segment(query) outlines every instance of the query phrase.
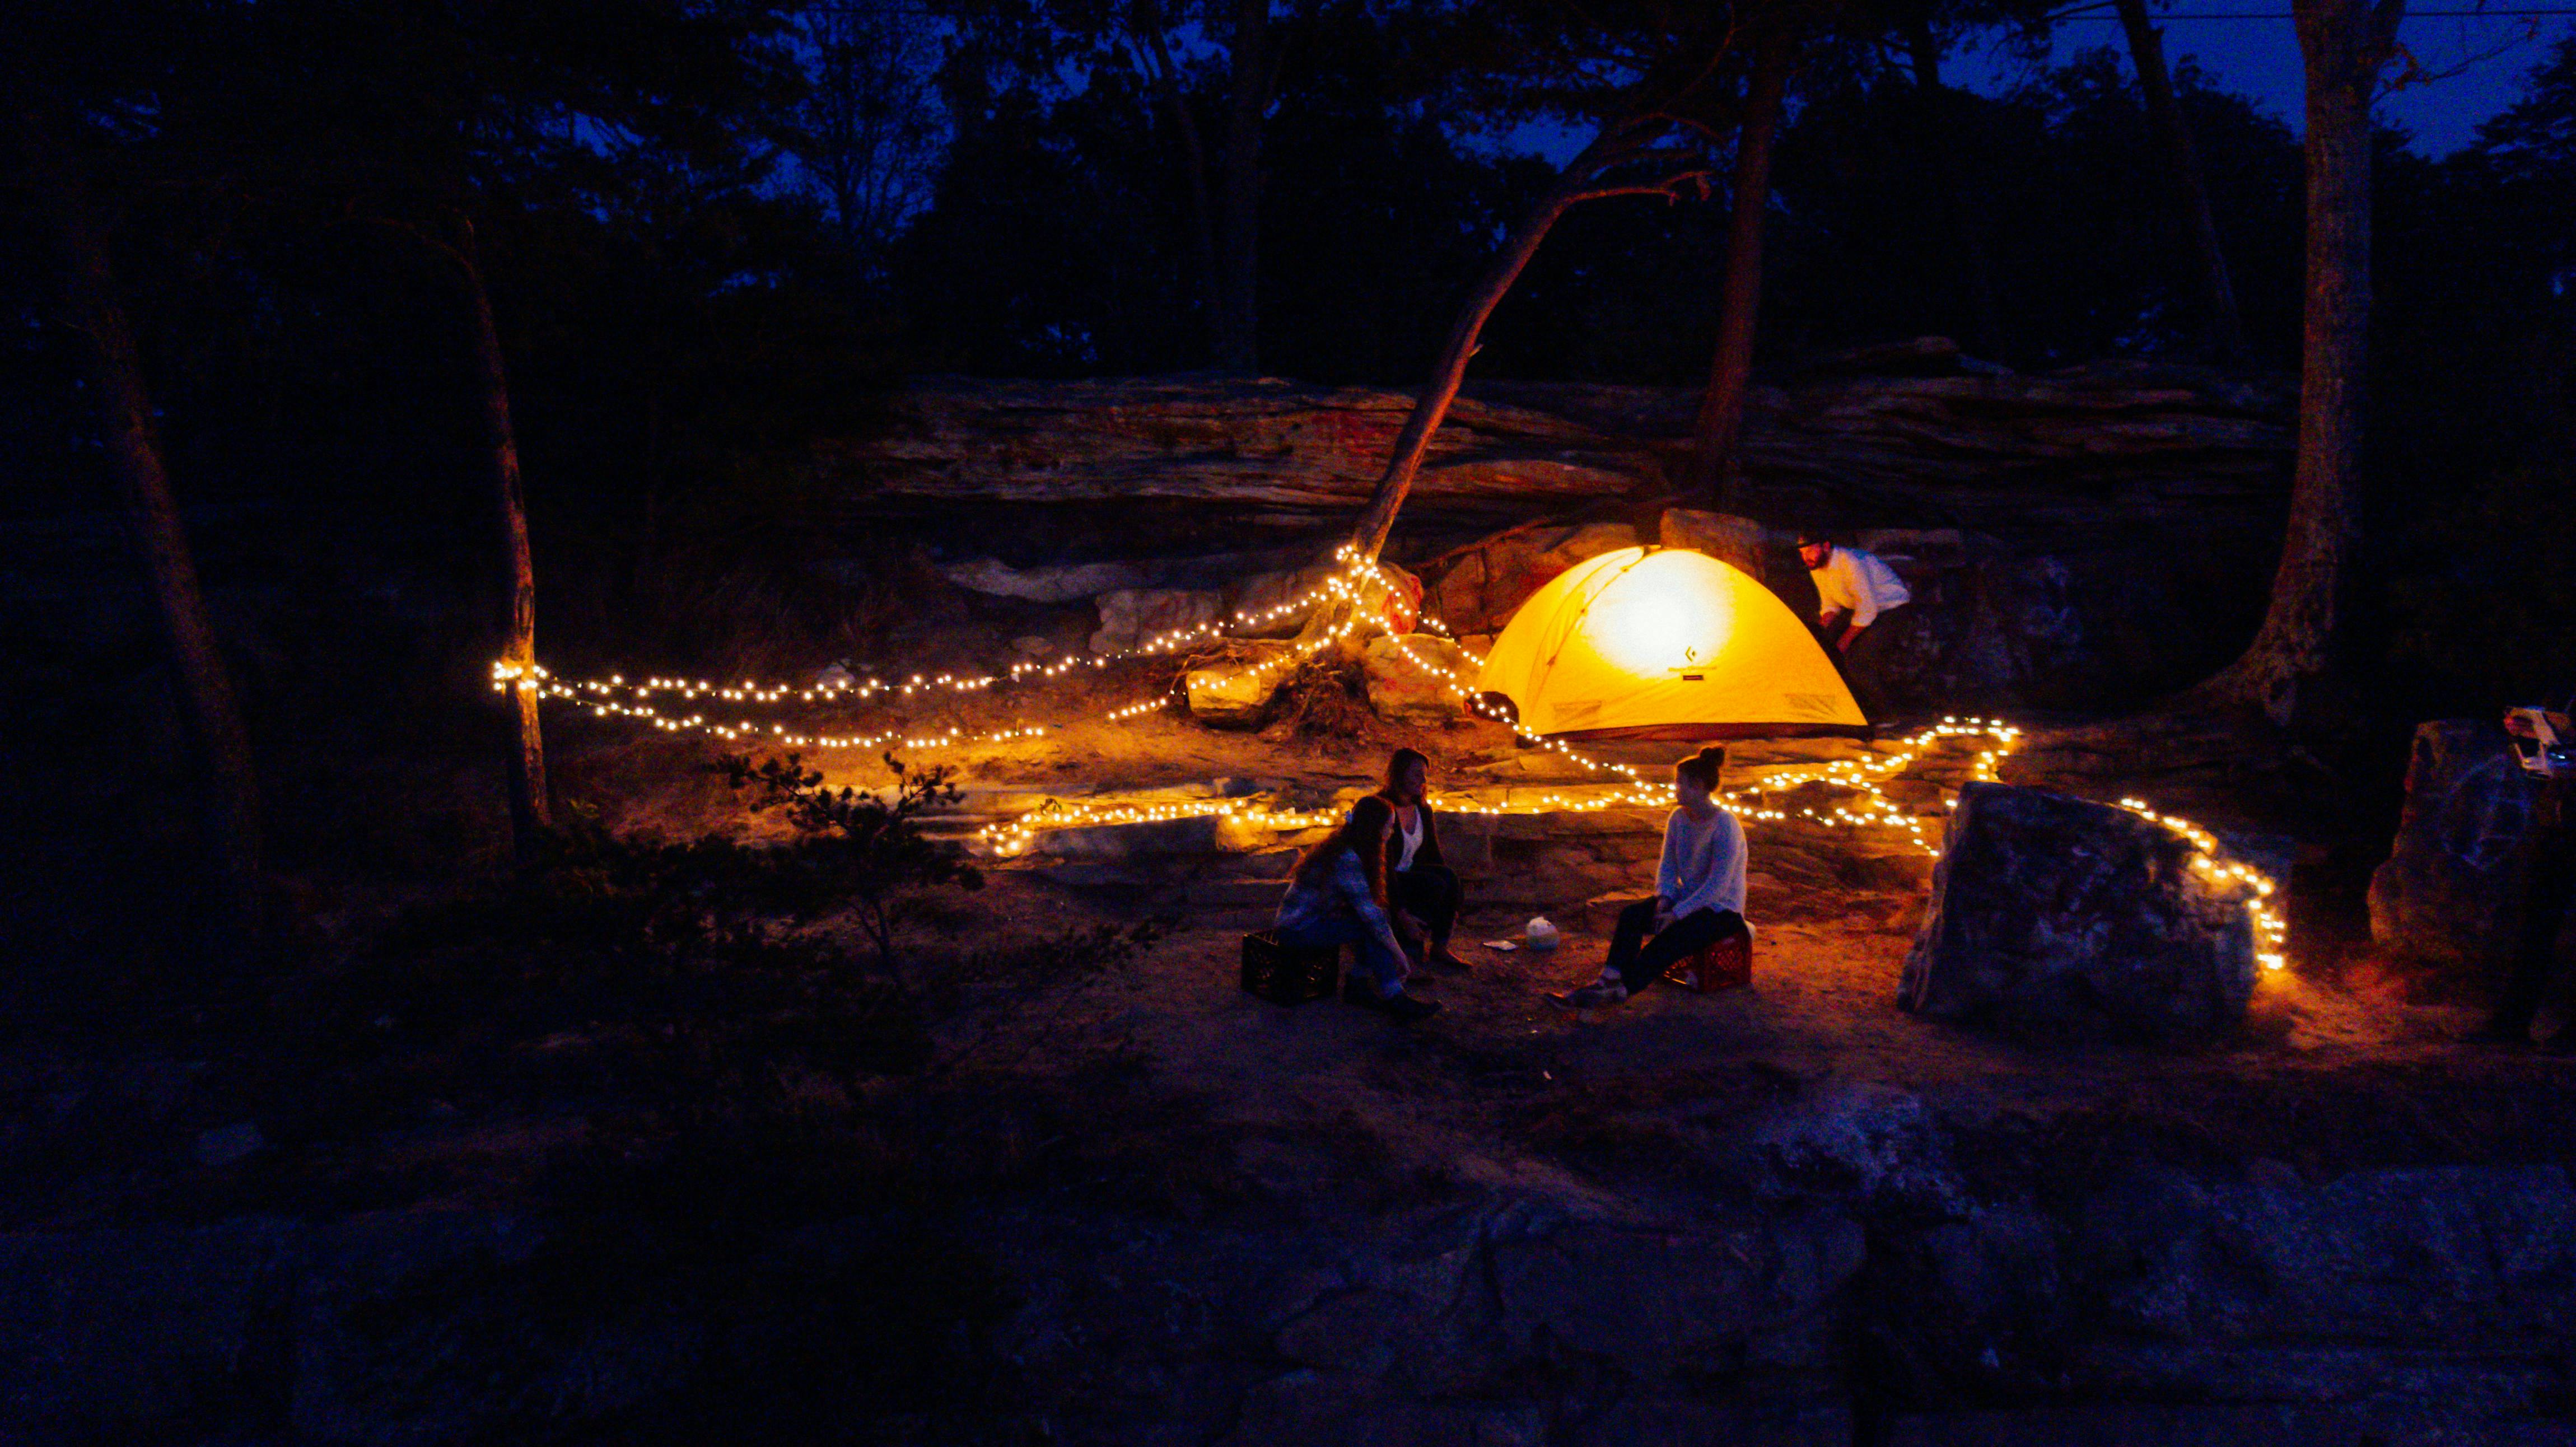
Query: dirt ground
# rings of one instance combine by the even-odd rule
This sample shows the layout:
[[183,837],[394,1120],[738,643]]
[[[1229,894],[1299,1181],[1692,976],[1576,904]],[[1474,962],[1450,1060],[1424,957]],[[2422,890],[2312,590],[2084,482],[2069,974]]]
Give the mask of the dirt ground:
[[[1181,926],[1139,964],[1056,1003],[1046,1028],[1141,1060],[1154,1091],[1191,1101],[1236,1142],[1237,1167],[1282,1186],[1325,1167],[1318,1154],[1373,1153],[1381,1170],[1462,1187],[1509,1186],[1615,1214],[1632,1208],[1661,1159],[1751,1128],[1786,1096],[1824,1110],[1911,1107],[1987,1121],[2156,1121],[2236,1158],[2285,1160],[2316,1177],[2363,1158],[2509,1154],[2540,1125],[2513,1102],[2563,1092],[2570,1069],[2538,1053],[2483,1051],[2457,1043],[2478,1019],[2473,992],[2434,989],[2370,953],[2351,897],[2294,897],[2291,966],[2263,975],[2242,1036],[2223,1045],[2184,1051],[2111,1046],[2037,1050],[1913,1018],[1895,1007],[1898,974],[1920,911],[1920,890],[1848,889],[1752,913],[1759,932],[1752,987],[1708,997],[1661,989],[1619,1007],[1569,1016],[1542,994],[1596,977],[1606,950],[1605,919],[1558,907],[1564,944],[1552,953],[1490,950],[1479,942],[1516,933],[1532,910],[1478,901],[1472,887],[1457,946],[1473,968],[1415,977],[1442,1013],[1411,1030],[1332,1000],[1289,1009],[1246,996],[1235,981],[1243,914]],[[1599,778],[1520,749],[1498,728],[1380,729],[1356,739],[1206,730],[1173,711],[1108,725],[1097,715],[1152,688],[1168,671],[1128,665],[1003,704],[991,693],[930,716],[967,727],[1025,710],[1082,719],[1040,740],[934,756],[977,798],[1119,795],[1247,778],[1274,796],[1316,802],[1372,783],[1388,748],[1410,743],[1432,756],[1436,789]],[[1005,928],[1031,930],[1172,911],[1150,891],[1075,888],[1026,859],[1001,863],[979,909]],[[2034,777],[2104,799],[2138,793],[2165,808],[2290,829],[2201,775]],[[710,797],[678,782],[629,797],[625,822],[675,828]],[[637,778],[639,748],[671,756],[689,745],[594,738],[590,765]],[[833,782],[882,783],[884,770],[843,758],[821,760]],[[1736,755],[1755,764],[1808,755],[1747,744]],[[1749,830],[1752,870],[1764,870],[1765,825]],[[1643,762],[1682,752],[1666,743],[1627,751]],[[1649,888],[1651,863],[1635,866],[1635,892]],[[1050,1070],[1042,1050],[1023,1069]]]
[[[998,689],[902,720],[924,730],[1080,719],[1011,745],[928,754],[965,792],[936,831],[962,841],[1049,798],[1079,806],[1252,797],[1321,814],[1374,782],[1390,747],[1422,747],[1441,791],[1510,804],[1470,870],[1463,971],[1419,978],[1440,1013],[1410,1028],[1330,999],[1284,1009],[1237,987],[1241,935],[1267,917],[1297,838],[1171,833],[1159,850],[980,857],[985,886],[904,941],[918,1008],[874,1013],[870,946],[846,915],[797,906],[759,949],[625,949],[639,927],[584,871],[635,853],[707,856],[685,891],[746,851],[606,849],[533,877],[500,859],[490,768],[463,762],[370,795],[399,854],[361,837],[295,881],[311,908],[305,967],[149,1032],[57,1032],[0,1054],[0,1215],[43,1288],[18,1293],[21,1315],[91,1298],[153,1302],[152,1339],[261,1422],[331,1399],[411,1440],[595,1440],[514,1430],[621,1380],[596,1440],[646,1440],[674,1402],[725,1428],[789,1399],[844,1441],[853,1407],[939,1403],[1097,1428],[981,1438],[901,1425],[868,1440],[1348,1441],[1371,1412],[1515,1413],[1572,1424],[1707,1397],[1689,1429],[1428,1436],[1449,1441],[1769,1440],[1724,1413],[1822,1410],[1830,1441],[2005,1441],[1977,1413],[1906,1436],[1903,1413],[2183,1400],[2220,1404],[2153,1441],[2210,1441],[2241,1403],[2341,1401],[2307,1364],[2350,1357],[2353,1301],[2404,1330],[2350,1372],[2406,1379],[2431,1418],[2480,1390],[2522,1413],[2559,1400],[2556,1328],[2484,1341],[2491,1297],[2555,1323],[2576,1060],[2465,1044],[2480,992],[2374,955],[2338,848],[2262,774],[2052,728],[2004,770],[2101,799],[2136,795],[2248,841],[2290,881],[2289,968],[2263,975],[2243,1031],[2202,1047],[2025,1046],[1906,1015],[1894,998],[1929,873],[1901,827],[1749,817],[1754,983],[1709,997],[1665,989],[1579,1016],[1541,997],[1597,975],[1607,946],[1602,899],[1648,888],[1659,810],[1565,808],[1599,779],[1487,728],[1211,731],[1168,711],[1113,724],[1101,716],[1165,685],[1171,670],[1137,663],[1017,694]],[[708,769],[722,745],[556,711],[548,734],[567,807],[635,835],[784,834]],[[1558,1323],[1621,1322],[1685,1276],[1710,1321],[1796,1319],[1665,1380],[1604,1375],[1556,1353]],[[130,1350],[59,1311],[21,1378],[68,1404],[121,1401]],[[2123,1375],[2175,1344],[2137,1329],[2128,1292],[2147,1302],[2283,1303],[2172,1376]],[[1849,797],[1784,780],[1858,745],[1740,744],[1729,775],[1775,814]],[[1520,1312],[1535,1265],[1607,1261],[1542,1329],[1480,1325],[1486,1297]],[[1976,752],[1958,743],[1911,761],[1885,794],[1932,827]],[[159,1302],[244,1301],[197,1285],[238,1279],[285,1303],[230,1338]],[[1439,1276],[1456,1312],[1348,1325]],[[1543,908],[1564,932],[1554,952],[1487,949]],[[1153,920],[1173,928],[1133,959],[1081,932]],[[881,761],[816,754],[832,784],[884,785]],[[84,1342],[90,1375],[67,1379],[49,1351]],[[2433,1440],[2412,1428],[2378,1428],[2320,1440]],[[1395,1387],[1362,1382],[1382,1338]],[[1660,770],[1681,745],[1625,751]],[[2041,1418],[2025,1441],[2081,1437]],[[881,727],[881,710],[810,724]]]

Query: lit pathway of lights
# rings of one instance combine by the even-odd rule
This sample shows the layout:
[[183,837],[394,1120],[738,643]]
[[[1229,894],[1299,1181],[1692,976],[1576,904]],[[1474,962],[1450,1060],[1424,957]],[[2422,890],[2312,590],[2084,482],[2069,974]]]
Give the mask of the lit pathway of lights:
[[[571,701],[597,715],[635,718],[668,733],[698,732],[730,742],[832,748],[952,749],[1043,736],[1051,726],[1031,723],[973,734],[957,727],[920,734],[829,735],[790,732],[784,724],[665,715],[645,699],[664,692],[685,703],[704,698],[752,705],[908,696],[933,690],[972,694],[1004,682],[1054,678],[1081,666],[1104,667],[1116,657],[1154,656],[1221,636],[1229,628],[1276,622],[1330,599],[1350,606],[1331,630],[1218,682],[1287,669],[1354,634],[1374,588],[1392,591],[1396,584],[1374,563],[1346,545],[1336,554],[1340,566],[1317,586],[1276,607],[1155,636],[1124,654],[1015,665],[1006,676],[917,675],[894,686],[874,678],[802,688],[745,681],[736,687],[678,679],[559,681],[539,665],[526,671],[496,663],[491,682],[497,693],[532,683],[542,697]],[[1946,738],[1984,737],[1992,741],[1972,760],[1972,778],[1992,782],[2000,759],[2020,744],[2020,730],[1996,720],[1949,718],[1898,742],[1896,753],[1770,772],[1760,787],[1725,790],[1720,797],[1741,817],[1754,822],[1804,821],[1830,828],[1892,827],[1929,856],[1940,855],[1921,818],[1889,798],[1880,786]],[[1239,799],[1146,804],[1062,801],[977,832],[978,842],[1002,858],[1026,854],[1044,831],[1213,816],[1243,828],[1293,832],[1331,824],[1339,812],[1287,810]],[[1455,812],[1495,815],[1673,806],[1672,788],[1649,781],[1632,766],[1587,756],[1555,737],[1520,736],[1580,767],[1621,778],[1620,785],[1581,792],[1546,791],[1502,805],[1448,795],[1443,802]],[[2141,800],[2123,799],[2121,805],[2174,831],[2194,846],[2192,867],[2206,878],[2245,887],[2259,964],[2271,971],[2286,965],[2287,921],[2274,901],[2279,886],[2250,865],[2225,857],[2215,836],[2191,821],[2157,812]],[[1418,653],[1403,634],[1389,633],[1402,657],[1442,681],[1471,714],[1512,724],[1474,692],[1472,681]],[[1777,807],[1769,800],[1813,783],[1858,795],[1849,805]],[[1108,711],[1107,720],[1119,723],[1169,707],[1180,695],[1174,690]],[[1420,624],[1446,638],[1448,629],[1427,615]]]

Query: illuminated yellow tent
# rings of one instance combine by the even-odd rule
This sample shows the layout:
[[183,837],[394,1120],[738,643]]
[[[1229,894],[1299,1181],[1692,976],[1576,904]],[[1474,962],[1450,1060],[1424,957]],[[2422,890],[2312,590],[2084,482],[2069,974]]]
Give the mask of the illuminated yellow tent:
[[1631,548],[1590,558],[1552,580],[1524,603],[1497,638],[1478,677],[1477,690],[1509,698],[1523,730],[1532,734],[1678,739],[1866,732],[1868,722],[1820,644],[1789,608],[1761,583],[1725,562],[1688,550]]

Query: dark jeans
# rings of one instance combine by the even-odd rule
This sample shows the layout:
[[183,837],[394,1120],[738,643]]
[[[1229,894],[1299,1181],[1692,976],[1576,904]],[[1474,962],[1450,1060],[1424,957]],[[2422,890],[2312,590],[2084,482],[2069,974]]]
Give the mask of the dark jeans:
[[1615,974],[1632,996],[1661,979],[1670,965],[1720,940],[1731,937],[1749,937],[1749,929],[1738,912],[1702,909],[1672,921],[1659,933],[1652,929],[1657,900],[1648,899],[1625,906],[1618,915],[1605,973]]
[[2571,902],[2576,902],[2576,828],[2546,829],[2536,837],[2530,864],[2521,930],[2508,981],[2495,1009],[2490,1027],[2507,1034],[2526,1034],[2547,992],[2553,970],[2555,944]]
[[1303,948],[1348,944],[1354,946],[1358,957],[1353,972],[1365,971],[1381,995],[1391,996],[1399,992],[1411,967],[1401,954],[1389,957],[1378,933],[1353,915],[1342,913],[1304,929],[1277,928],[1275,934],[1282,944]]
[[1389,892],[1393,906],[1422,922],[1429,937],[1431,949],[1437,950],[1450,939],[1464,894],[1456,873],[1442,866],[1424,865],[1394,873],[1388,878]]
[[1895,711],[1900,702],[1892,685],[1904,650],[1904,639],[1917,621],[1910,605],[1901,605],[1881,612],[1871,626],[1863,629],[1846,653],[1837,643],[1849,624],[1849,614],[1839,615],[1833,627],[1813,630],[1865,715],[1874,724]]

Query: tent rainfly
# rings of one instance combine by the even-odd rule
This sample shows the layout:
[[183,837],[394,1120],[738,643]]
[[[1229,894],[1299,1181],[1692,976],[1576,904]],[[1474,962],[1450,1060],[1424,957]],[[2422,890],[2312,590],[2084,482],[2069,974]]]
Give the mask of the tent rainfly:
[[1867,733],[1868,723],[1830,658],[1790,608],[1758,581],[1723,561],[1693,551],[1631,547],[1588,559],[1552,580],[1524,603],[1499,635],[1485,660],[1476,688],[1509,699],[1527,733],[1600,738],[1685,739]]

